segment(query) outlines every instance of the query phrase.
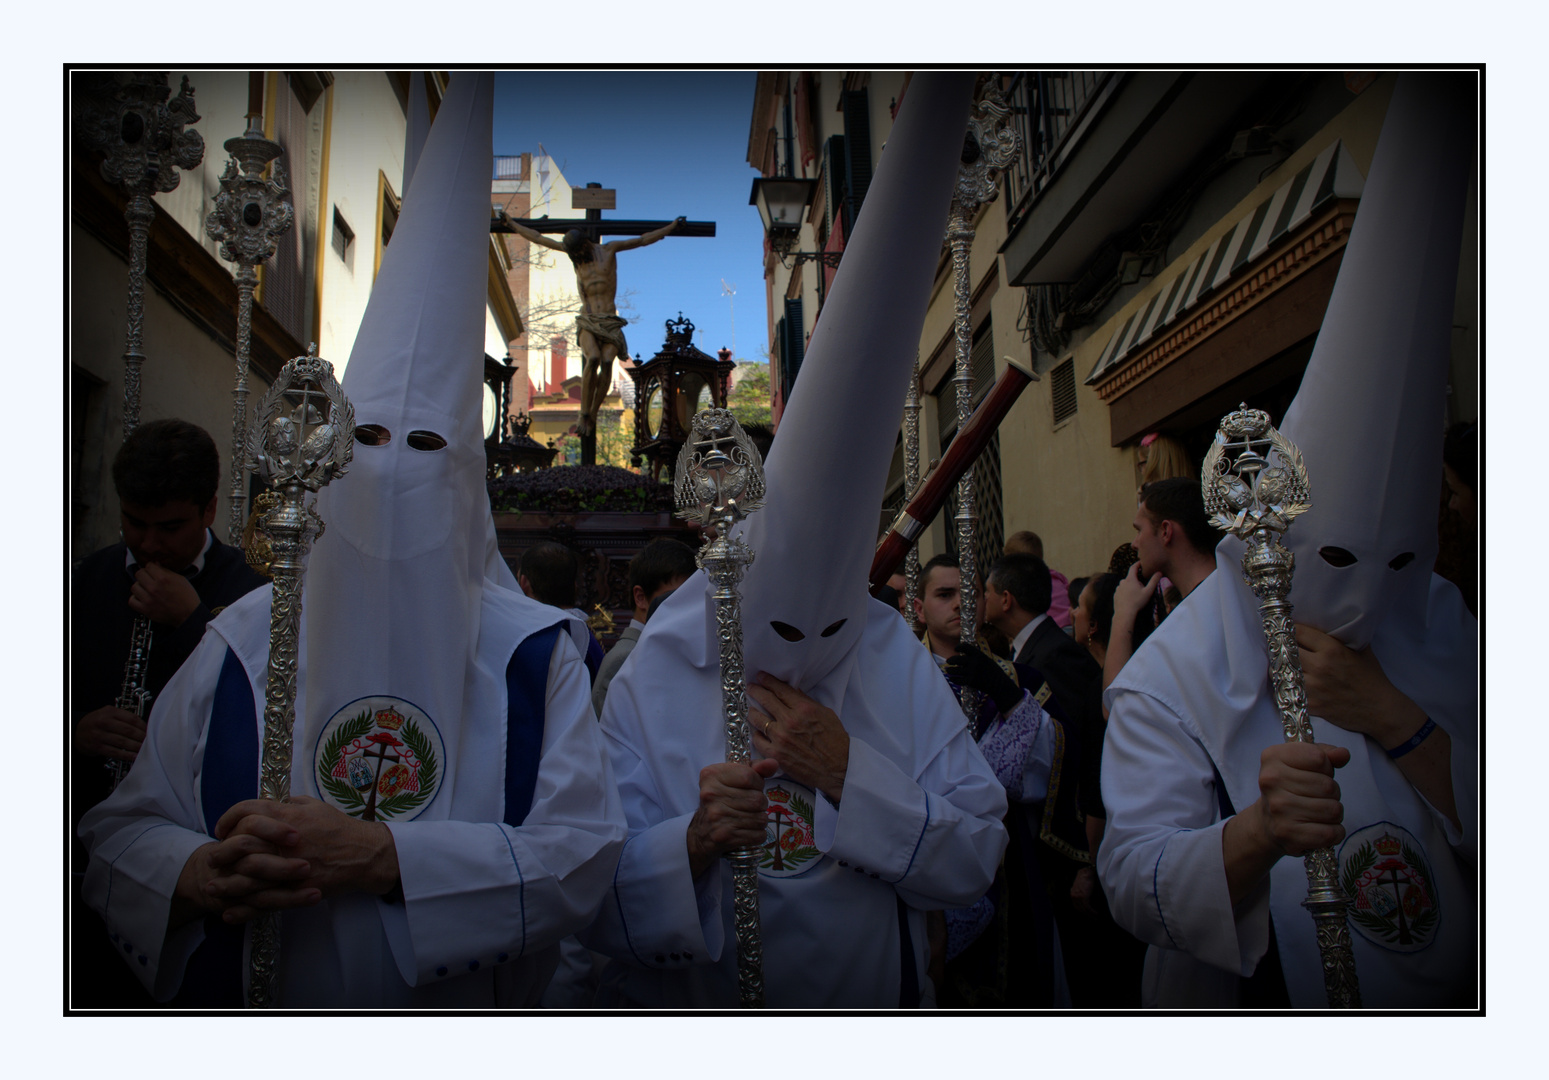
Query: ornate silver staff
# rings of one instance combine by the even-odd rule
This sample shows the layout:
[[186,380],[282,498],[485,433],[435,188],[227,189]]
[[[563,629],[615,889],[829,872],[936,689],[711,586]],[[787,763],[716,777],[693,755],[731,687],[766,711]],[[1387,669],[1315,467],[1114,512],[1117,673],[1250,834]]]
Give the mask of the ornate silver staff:
[[[1246,542],[1242,563],[1245,580],[1258,598],[1268,650],[1270,679],[1286,742],[1315,742],[1307,711],[1303,678],[1288,595],[1292,586],[1294,556],[1279,540],[1294,518],[1311,508],[1310,486],[1299,449],[1271,425],[1268,414],[1242,405],[1223,419],[1202,467],[1204,504],[1212,524]],[[1347,921],[1348,900],[1339,885],[1333,848],[1321,848],[1303,856],[1309,892],[1303,903],[1314,919],[1328,1003],[1333,1008],[1360,1008],[1361,1001]]]
[[[905,487],[905,506],[917,492],[920,480],[919,436],[919,414],[921,407],[919,380],[919,363],[917,354],[911,375],[905,406],[904,451]],[[917,546],[910,544],[905,560],[905,595],[907,615],[910,625],[914,625],[915,601],[918,595],[920,566]]]
[[[166,73],[131,73],[83,76],[76,102],[76,121],[83,139],[105,155],[100,171],[104,179],[123,188],[128,196],[125,212],[129,241],[126,345],[124,355],[123,433],[125,438],[137,427],[140,414],[144,283],[149,228],[156,214],[151,194],[175,190],[181,178],[177,168],[192,169],[202,161],[204,146],[200,133],[182,128],[199,120],[189,80],[184,76],[178,96],[169,102],[170,90]],[[152,700],[145,686],[153,635],[149,617],[135,616],[121,692],[116,704],[145,718]],[[115,759],[107,763],[111,787],[115,789],[127,773],[129,763]]]
[[[313,343],[307,356],[289,360],[258,406],[245,450],[250,467],[276,489],[277,503],[258,522],[270,541],[273,590],[259,797],[283,802],[289,799],[303,570],[312,539],[323,534],[324,523],[304,498],[345,473],[353,452],[354,413],[333,374],[332,364],[318,357]],[[261,1008],[276,1005],[279,915],[271,912],[254,921],[250,954],[249,1007]],[[317,405],[327,406],[326,420]]]
[[144,278],[149,227],[156,216],[151,194],[175,190],[180,180],[179,168],[192,169],[202,161],[204,146],[200,133],[182,128],[199,120],[189,79],[183,76],[179,94],[170,101],[167,73],[134,73],[101,76],[83,83],[77,111],[79,127],[87,141],[106,155],[100,169],[104,179],[123,188],[128,197],[125,215],[129,230],[128,327],[124,357],[125,379],[123,424],[125,437],[138,425],[140,410]]
[[[742,539],[729,536],[733,525],[763,505],[765,491],[761,456],[728,409],[702,409],[693,417],[689,438],[680,453],[676,468],[675,495],[678,517],[715,531],[697,553],[697,564],[705,570],[714,590],[718,631],[721,684],[728,762],[750,764],[750,731],[747,716],[739,583],[755,555]],[[761,848],[754,846],[728,853],[734,879],[734,909],[740,1002],[744,1008],[762,1008],[764,1000],[757,869]]]
[[[232,156],[220,181],[221,190],[204,224],[207,235],[220,244],[220,257],[239,265],[234,277],[238,290],[238,304],[229,507],[228,543],[240,545],[246,517],[246,471],[242,452],[246,442],[246,419],[247,379],[250,363],[253,294],[258,281],[256,266],[274,256],[277,241],[293,224],[293,208],[282,162],[278,158],[284,152],[280,145],[262,136],[261,112],[249,111],[249,126],[242,136],[227,140],[223,146]],[[263,169],[272,160],[269,180],[262,177]]]
[[[1000,92],[996,77],[985,78],[971,114],[947,226],[953,267],[955,302],[954,330],[956,370],[954,381],[958,432],[965,430],[972,411],[970,265],[970,252],[975,232],[974,219],[981,205],[996,198],[998,172],[1013,162],[1022,140],[1011,123],[1011,111]],[[977,571],[974,547],[975,517],[973,475],[971,470],[959,481],[957,514],[958,558],[962,582],[961,609],[961,640],[964,645],[976,644],[977,616]]]

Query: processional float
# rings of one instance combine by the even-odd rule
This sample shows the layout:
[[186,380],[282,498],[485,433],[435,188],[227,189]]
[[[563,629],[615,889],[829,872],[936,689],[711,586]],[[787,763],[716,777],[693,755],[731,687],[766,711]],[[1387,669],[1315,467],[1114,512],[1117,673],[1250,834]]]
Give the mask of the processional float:
[[[258,798],[284,802],[290,798],[303,572],[312,541],[323,534],[325,524],[305,498],[344,474],[353,454],[354,412],[335,378],[331,364],[317,356],[315,343],[307,355],[287,362],[257,408],[246,446],[246,464],[274,489],[275,502],[255,523],[268,539],[273,586],[262,748]],[[252,922],[248,1007],[274,1007],[277,1002],[280,914],[270,911]]]
[[[195,110],[194,89],[184,75],[178,95],[171,100],[167,74],[137,72],[84,78],[76,96],[76,123],[85,141],[105,156],[99,171],[105,180],[122,188],[127,196],[125,215],[129,236],[127,328],[124,362],[123,436],[127,438],[137,428],[140,415],[145,273],[149,229],[155,218],[154,193],[175,191],[181,178],[180,169],[192,169],[201,163],[205,146],[199,132],[183,130],[200,119]],[[151,696],[145,687],[153,635],[149,618],[138,614],[132,626],[130,647],[116,707],[135,713],[143,720],[150,710]],[[129,763],[114,758],[106,764],[115,789],[128,771]]]
[[[1212,524],[1247,544],[1242,560],[1244,579],[1260,602],[1261,622],[1268,650],[1270,683],[1286,742],[1316,742],[1308,714],[1303,677],[1289,597],[1295,557],[1280,541],[1292,520],[1312,507],[1310,489],[1300,450],[1271,425],[1267,413],[1241,406],[1223,419],[1202,466],[1204,508]],[[1309,891],[1302,903],[1314,920],[1328,1003],[1333,1008],[1360,1008],[1361,1002],[1347,917],[1349,902],[1338,883],[1338,865],[1333,848],[1319,848],[1303,856]]]
[[[678,517],[704,527],[710,533],[695,558],[711,583],[716,612],[722,699],[728,762],[750,765],[750,734],[743,655],[740,583],[755,554],[741,537],[731,537],[732,526],[764,505],[765,488],[761,456],[729,410],[712,408],[700,411],[693,418],[688,439],[680,453],[675,472],[675,498]],[[739,998],[743,1008],[762,1008],[764,999],[757,868],[762,848],[753,845],[728,853],[734,884],[734,923],[737,946]]]

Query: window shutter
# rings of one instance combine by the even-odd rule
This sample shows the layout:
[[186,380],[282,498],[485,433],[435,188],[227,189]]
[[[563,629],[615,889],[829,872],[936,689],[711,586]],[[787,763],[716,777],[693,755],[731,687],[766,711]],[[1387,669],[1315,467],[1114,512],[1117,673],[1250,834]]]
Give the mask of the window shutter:
[[838,213],[844,190],[845,137],[841,135],[833,135],[825,142],[823,153],[823,172],[825,188],[824,228],[825,236],[832,233],[835,218]]
[[844,92],[843,105],[846,145],[845,168],[846,200],[845,235],[852,236],[857,216],[868,189],[872,171],[868,92],[864,89]]
[[1077,411],[1077,398],[1072,357],[1052,369],[1051,376],[1051,393],[1053,405],[1053,423],[1057,425],[1075,415]]
[[791,384],[789,369],[786,357],[785,332],[785,318],[776,320],[774,331],[774,345],[773,354],[778,367],[778,384],[780,388],[782,401],[788,403]]
[[786,400],[789,400],[789,386],[794,384],[804,357],[804,336],[803,303],[801,297],[788,298],[784,301],[785,313],[782,322],[785,328],[784,349],[785,362]]

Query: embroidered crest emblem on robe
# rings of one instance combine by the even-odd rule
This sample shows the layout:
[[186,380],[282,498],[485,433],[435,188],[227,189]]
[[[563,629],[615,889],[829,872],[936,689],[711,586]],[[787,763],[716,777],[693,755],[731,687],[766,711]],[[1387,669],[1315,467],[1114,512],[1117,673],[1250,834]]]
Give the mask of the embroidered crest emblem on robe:
[[357,699],[338,711],[324,727],[319,737],[315,759],[315,775],[321,799],[348,814],[366,821],[408,821],[418,816],[433,799],[440,785],[444,748],[437,726],[413,704],[395,697],[377,696]]
[[768,877],[790,877],[804,872],[812,867],[821,855],[814,842],[814,790],[780,775],[765,783],[768,802],[766,836],[759,863],[759,874]]
[[1389,822],[1380,822],[1350,834],[1340,849],[1340,879],[1342,888],[1352,901],[1349,911],[1350,926],[1375,944],[1397,952],[1415,952],[1430,946],[1439,923],[1440,903],[1422,845],[1406,829]]

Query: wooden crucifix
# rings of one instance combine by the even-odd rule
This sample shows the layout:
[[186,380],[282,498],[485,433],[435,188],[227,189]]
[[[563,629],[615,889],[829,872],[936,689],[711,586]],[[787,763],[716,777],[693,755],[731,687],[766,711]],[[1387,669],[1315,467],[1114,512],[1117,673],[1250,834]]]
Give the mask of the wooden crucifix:
[[[596,419],[609,386],[613,360],[629,355],[622,329],[628,323],[616,313],[617,276],[616,255],[619,251],[646,246],[668,235],[714,237],[715,222],[687,222],[682,216],[673,221],[603,220],[601,210],[615,208],[615,191],[593,183],[582,189],[572,189],[572,208],[585,210],[584,219],[515,219],[497,207],[490,232],[519,235],[534,243],[565,253],[574,265],[582,309],[577,318],[577,336],[583,359],[581,415],[577,427],[581,440],[582,464],[596,464]],[[603,235],[619,235],[627,239],[603,242]],[[546,233],[563,234],[563,240],[552,240]]]

